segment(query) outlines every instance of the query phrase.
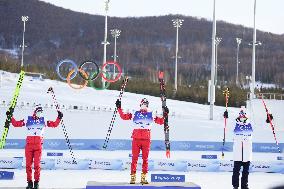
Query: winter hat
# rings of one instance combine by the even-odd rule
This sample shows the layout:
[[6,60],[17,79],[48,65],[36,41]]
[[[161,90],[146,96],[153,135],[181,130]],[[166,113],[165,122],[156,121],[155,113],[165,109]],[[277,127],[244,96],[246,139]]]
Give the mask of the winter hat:
[[244,110],[241,110],[239,113],[239,118],[247,118],[246,113],[245,114]]
[[239,115],[236,120],[238,122],[242,122],[246,123],[248,119],[248,118],[244,110],[242,108],[239,113]]
[[146,98],[143,98],[140,103],[140,108],[144,103],[148,108],[149,102]]

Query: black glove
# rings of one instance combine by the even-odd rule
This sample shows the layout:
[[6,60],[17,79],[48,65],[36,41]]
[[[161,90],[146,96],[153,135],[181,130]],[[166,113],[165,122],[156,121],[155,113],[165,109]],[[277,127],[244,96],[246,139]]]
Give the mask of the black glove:
[[121,109],[121,102],[118,98],[116,102],[116,104],[115,102],[117,109]]
[[[270,121],[268,115],[267,116],[266,123],[270,123]],[[271,122],[273,119],[273,115],[272,114],[268,114],[270,115]]]
[[225,117],[223,118],[228,118],[228,111],[226,110],[223,115]]
[[58,118],[61,120],[63,117],[63,113],[61,111],[57,111],[58,113]]
[[164,106],[163,108],[165,113],[169,114],[169,110],[167,106]]
[[11,116],[11,112],[8,110],[6,113],[7,117],[10,117]]

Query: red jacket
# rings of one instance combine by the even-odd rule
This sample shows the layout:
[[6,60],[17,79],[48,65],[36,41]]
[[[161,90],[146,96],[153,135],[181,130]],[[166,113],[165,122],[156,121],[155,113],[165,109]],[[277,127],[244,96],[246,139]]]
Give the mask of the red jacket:
[[[43,137],[39,136],[27,136],[26,139],[26,143],[29,144],[42,144],[43,142]],[[21,127],[25,126],[25,123],[23,119],[18,121],[13,118],[15,117],[12,117],[11,122],[14,127]],[[61,120],[57,117],[58,118],[54,121],[47,121],[47,127],[53,127],[53,128],[57,127],[60,123]],[[36,115],[33,115],[34,119],[36,119],[35,116]]]
[[[151,138],[151,133],[150,129],[134,129],[132,133],[132,138],[135,139],[139,139],[150,140]],[[130,113],[123,113],[123,111],[120,107],[118,110],[118,111],[121,118],[121,119],[126,120],[132,120],[132,114]],[[164,119],[165,118],[156,116],[153,120],[156,124],[163,125],[164,123]]]

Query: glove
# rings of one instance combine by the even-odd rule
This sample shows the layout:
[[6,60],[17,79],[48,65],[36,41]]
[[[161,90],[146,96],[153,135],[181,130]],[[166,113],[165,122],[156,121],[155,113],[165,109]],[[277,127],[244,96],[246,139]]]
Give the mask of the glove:
[[225,117],[223,118],[228,118],[228,111],[226,110],[223,115]]
[[61,120],[63,117],[63,113],[59,111],[57,111],[58,113],[58,118]]
[[166,157],[169,158],[170,158],[170,150],[166,150]]
[[6,114],[8,117],[11,116],[11,112],[8,110],[6,113]]
[[[270,121],[268,115],[267,116],[266,123],[270,123]],[[270,115],[271,122],[273,119],[273,115],[272,114],[268,114]]]
[[121,102],[118,98],[116,102],[116,104],[115,102],[117,109],[121,109]]
[[165,113],[169,114],[169,110],[167,106],[164,106],[163,108]]

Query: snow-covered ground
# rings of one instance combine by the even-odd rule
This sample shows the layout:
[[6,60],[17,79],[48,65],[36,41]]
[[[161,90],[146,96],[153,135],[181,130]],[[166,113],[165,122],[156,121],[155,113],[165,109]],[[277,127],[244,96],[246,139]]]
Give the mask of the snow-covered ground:
[[[42,170],[41,177],[41,187],[46,188],[84,188],[88,181],[113,182],[129,182],[129,170],[120,171],[106,170],[97,170]],[[186,176],[186,181],[195,183],[201,186],[202,189],[226,189],[231,188],[231,180],[232,172],[184,172],[162,171],[151,171],[148,176],[148,180],[150,180],[150,174],[178,174],[176,175],[185,174]],[[250,189],[268,189],[274,186],[284,184],[284,175],[275,173],[260,173],[256,172],[250,174],[249,179]],[[106,158],[104,157],[113,158],[126,158],[131,151],[89,151],[75,151],[75,155],[80,158],[89,157]],[[0,187],[22,187],[26,183],[25,169],[21,170],[15,170],[15,180],[9,181],[0,181]],[[188,158],[193,159],[200,159],[201,154],[215,154],[220,155],[220,152],[176,152],[172,152],[172,159]],[[268,161],[275,158],[278,154],[266,153],[254,153],[254,160],[264,160]],[[10,157],[23,155],[23,150],[5,150],[5,152],[1,152],[1,155],[11,156]],[[158,151],[150,151],[150,158],[164,158],[164,152]],[[232,153],[225,153],[225,159],[232,159]],[[64,155],[69,155],[68,151],[64,151]],[[140,179],[140,172],[138,172],[137,179]],[[46,157],[46,151],[43,156]],[[57,152],[53,150],[52,152]]]
[[[41,104],[44,106],[45,116],[47,120],[56,118],[56,113],[55,109],[48,108],[52,103],[51,95],[46,93],[47,89],[51,86],[53,87],[58,101],[61,105],[65,105],[66,108],[62,110],[64,114],[64,121],[71,139],[104,139],[108,127],[111,119],[115,101],[119,93],[118,91],[105,90],[99,91],[90,88],[86,88],[82,90],[75,90],[69,87],[66,83],[49,80],[32,80],[31,77],[25,77],[18,101],[18,106],[15,110],[14,115],[16,119],[26,119],[33,111],[33,104]],[[214,121],[208,120],[209,112],[209,106],[167,99],[167,103],[171,113],[170,114],[169,124],[171,128],[171,140],[176,141],[207,141],[218,142],[222,141],[224,122],[222,115],[225,107],[214,106]],[[42,175],[41,186],[51,188],[85,188],[87,181],[114,181],[129,182],[129,171],[91,170],[78,171],[62,170],[43,170]],[[185,172],[187,181],[194,182],[206,189],[210,189],[214,188],[223,189],[231,188],[231,172]],[[264,109],[260,106],[261,102],[256,102],[258,106],[248,113],[254,126],[254,142],[264,142],[275,143],[269,126],[262,122],[266,120]],[[284,184],[284,178],[283,174],[270,173],[252,173],[249,178],[251,189],[266,189],[281,183]],[[154,112],[161,113],[161,103],[160,98],[144,95],[134,94],[126,92],[123,96],[122,103],[123,110],[131,112],[139,107],[140,98],[146,97],[150,102],[150,107]],[[10,101],[19,75],[3,72],[0,90],[0,104],[6,103]],[[128,157],[129,151],[89,151],[75,151],[75,155],[79,158],[96,157],[102,158],[105,157],[117,158]],[[127,122],[117,119],[110,139],[130,139],[131,131],[131,122]],[[277,128],[277,135],[279,142],[284,143],[284,127],[282,123],[283,101],[276,101],[280,105],[275,107],[275,103],[269,104],[275,116]],[[200,159],[201,154],[215,154],[220,155],[220,152],[197,152],[173,151],[171,155],[171,159]],[[15,180],[11,181],[0,181],[0,187],[17,187],[25,185],[25,170],[15,170]],[[239,108],[229,108],[229,116],[227,134],[227,141],[232,141],[232,131],[235,119],[238,114]],[[45,139],[65,139],[61,129],[47,129],[45,135]],[[275,161],[278,154],[272,153],[254,153],[254,160]],[[21,139],[25,138],[25,128],[18,129],[11,128],[9,132],[8,139]],[[0,150],[0,157],[6,157],[23,156],[23,149],[16,150]],[[153,126],[152,131],[152,139],[157,140],[163,140],[163,128],[158,126]],[[158,151],[152,151],[149,158],[156,159],[164,159],[164,152]],[[0,120],[4,123],[7,106],[0,105]],[[77,110],[69,109],[69,106],[82,106],[82,110]],[[226,153],[225,158],[229,160],[233,158],[231,153]],[[100,107],[101,111],[92,111],[93,107]],[[181,172],[161,172],[164,173],[181,174]],[[69,152],[65,151],[64,155],[69,156]],[[0,134],[4,130],[0,127]]]
[[[83,171],[77,170],[72,171],[62,170],[56,170],[52,171],[46,170],[42,170],[41,175],[42,179],[40,184],[42,188],[76,188],[81,189],[85,188],[88,181],[113,182],[129,182],[130,177],[129,175],[129,171],[117,171],[91,170],[87,170]],[[222,172],[218,173],[210,172],[185,172],[186,177],[186,181],[196,183],[201,186],[202,189],[231,189],[231,177],[232,173],[228,172]],[[284,185],[284,176],[280,174],[260,173],[251,173],[249,176],[250,189],[270,189],[273,187],[280,185]],[[25,185],[26,181],[25,171],[21,170],[15,170],[16,177],[15,180],[9,181],[0,181],[0,188],[17,187],[22,187]],[[154,174],[160,173],[163,174],[182,174],[179,172],[163,172],[150,172]],[[137,174],[138,178],[136,179],[140,179],[140,174]]]

